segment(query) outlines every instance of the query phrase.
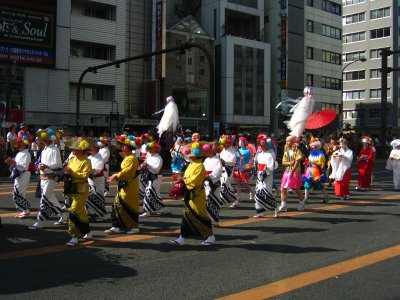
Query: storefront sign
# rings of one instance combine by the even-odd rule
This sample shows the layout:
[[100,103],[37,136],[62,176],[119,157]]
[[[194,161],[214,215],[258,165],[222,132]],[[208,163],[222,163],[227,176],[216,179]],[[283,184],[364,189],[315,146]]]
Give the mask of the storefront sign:
[[37,66],[54,67],[55,63],[55,45],[56,19],[57,1],[51,0],[35,0],[37,1],[22,0],[18,1],[0,0],[0,60],[9,60],[15,63]]

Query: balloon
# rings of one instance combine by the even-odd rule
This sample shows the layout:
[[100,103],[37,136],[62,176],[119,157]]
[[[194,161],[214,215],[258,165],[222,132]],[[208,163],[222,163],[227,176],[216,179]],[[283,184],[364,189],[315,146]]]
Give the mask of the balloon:
[[264,140],[260,140],[259,144],[260,146],[264,146],[266,143],[266,141]]
[[52,141],[55,141],[56,140],[56,136],[55,135],[51,135],[51,137],[50,137]]
[[202,147],[203,151],[208,152],[211,150],[211,146],[208,144],[204,144]]
[[194,142],[191,146],[192,149],[195,149],[200,147],[200,144],[198,142]]
[[201,154],[201,150],[198,148],[197,148],[193,150],[193,154],[197,156]]
[[183,153],[186,155],[189,155],[191,151],[190,148],[187,147],[183,149]]
[[42,140],[46,140],[47,136],[47,133],[46,132],[42,132],[40,133],[40,137]]
[[48,134],[51,135],[55,134],[54,133],[54,130],[50,129],[49,131],[48,129]]

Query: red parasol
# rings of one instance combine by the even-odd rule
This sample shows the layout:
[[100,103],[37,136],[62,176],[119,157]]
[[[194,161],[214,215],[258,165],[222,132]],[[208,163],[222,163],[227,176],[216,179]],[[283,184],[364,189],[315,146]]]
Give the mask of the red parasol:
[[319,129],[329,125],[333,123],[337,118],[337,114],[335,110],[323,110],[319,111],[316,111],[311,114],[305,126],[305,129],[312,130]]

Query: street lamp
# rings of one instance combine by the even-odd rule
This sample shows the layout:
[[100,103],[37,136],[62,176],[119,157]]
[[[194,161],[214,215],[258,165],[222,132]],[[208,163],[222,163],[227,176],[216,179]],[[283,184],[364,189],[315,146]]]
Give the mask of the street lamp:
[[345,70],[351,65],[357,62],[362,61],[360,62],[364,62],[368,59],[364,58],[360,58],[356,60],[351,62],[344,67],[343,66],[342,73],[341,91],[342,102],[341,100],[341,108],[340,115],[342,118],[342,132],[343,130],[343,122],[344,118],[343,113],[343,108],[344,84],[344,78]]

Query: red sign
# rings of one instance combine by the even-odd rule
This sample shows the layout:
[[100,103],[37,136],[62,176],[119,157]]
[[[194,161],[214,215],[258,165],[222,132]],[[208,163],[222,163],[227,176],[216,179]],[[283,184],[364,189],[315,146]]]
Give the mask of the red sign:
[[7,121],[12,122],[18,123],[22,123],[24,119],[23,114],[23,110],[19,109],[9,109],[9,117]]

